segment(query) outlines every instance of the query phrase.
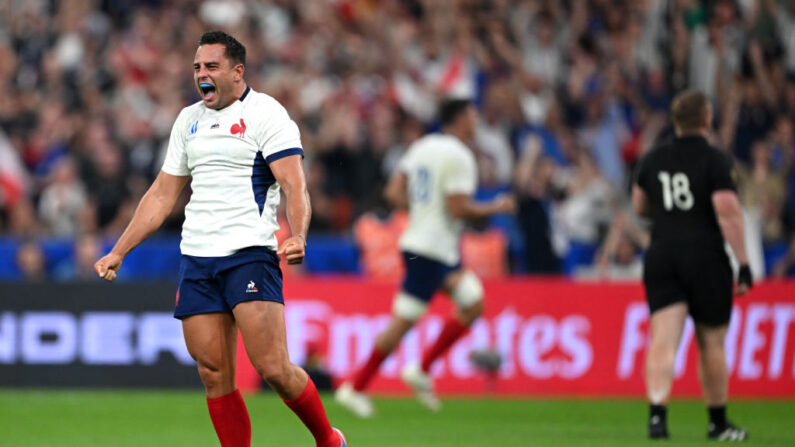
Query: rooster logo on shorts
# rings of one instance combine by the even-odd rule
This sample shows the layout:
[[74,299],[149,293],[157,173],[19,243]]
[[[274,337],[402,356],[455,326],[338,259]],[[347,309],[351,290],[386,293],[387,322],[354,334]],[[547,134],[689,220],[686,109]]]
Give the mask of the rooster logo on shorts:
[[252,281],[250,281],[247,286],[246,293],[254,293],[258,292],[258,289],[256,287],[254,282]]

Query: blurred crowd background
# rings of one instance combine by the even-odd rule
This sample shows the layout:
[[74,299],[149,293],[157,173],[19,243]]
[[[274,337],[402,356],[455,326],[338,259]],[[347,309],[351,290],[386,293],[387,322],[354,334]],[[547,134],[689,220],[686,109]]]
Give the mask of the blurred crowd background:
[[[91,264],[125,227],[138,201],[160,169],[172,123],[182,107],[199,100],[192,78],[192,62],[199,36],[208,29],[225,29],[247,46],[246,80],[253,88],[278,98],[301,128],[313,213],[309,271],[363,271],[358,255],[371,237],[356,226],[365,219],[386,223],[390,214],[380,193],[406,147],[423,134],[438,128],[434,113],[440,97],[469,97],[477,104],[481,117],[473,147],[479,163],[481,199],[512,190],[520,202],[518,214],[476,223],[472,231],[500,235],[506,271],[516,274],[566,274],[585,277],[638,278],[646,228],[627,207],[634,164],[658,140],[672,137],[667,110],[674,94],[688,88],[703,90],[712,101],[716,117],[713,143],[735,157],[750,249],[758,276],[786,276],[795,264],[795,131],[795,1],[787,0],[404,0],[162,0],[0,0],[0,278],[67,280],[92,277]],[[187,190],[174,212],[131,269],[128,278],[172,272]]]

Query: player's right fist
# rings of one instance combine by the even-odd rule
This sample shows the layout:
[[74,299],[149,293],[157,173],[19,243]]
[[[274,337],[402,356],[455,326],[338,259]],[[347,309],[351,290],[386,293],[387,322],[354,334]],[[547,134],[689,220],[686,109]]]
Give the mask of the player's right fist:
[[117,271],[121,266],[123,257],[120,255],[110,252],[95,263],[94,268],[100,278],[110,282],[116,278]]

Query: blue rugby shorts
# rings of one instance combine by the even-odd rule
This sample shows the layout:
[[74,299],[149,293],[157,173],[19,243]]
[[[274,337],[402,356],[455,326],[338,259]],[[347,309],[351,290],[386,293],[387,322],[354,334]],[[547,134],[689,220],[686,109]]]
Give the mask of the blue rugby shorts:
[[217,312],[231,313],[233,308],[238,304],[245,301],[260,300],[284,303],[282,288],[282,274],[279,264],[279,258],[273,251],[265,247],[257,246],[242,249],[229,256],[219,257],[199,257],[182,255],[181,259],[174,317],[180,319],[197,314]]
[[402,253],[406,272],[402,286],[403,291],[413,296],[426,302],[430,301],[434,294],[443,287],[445,280],[449,274],[461,269],[461,263],[451,266],[445,264],[436,260],[409,252],[403,251]]

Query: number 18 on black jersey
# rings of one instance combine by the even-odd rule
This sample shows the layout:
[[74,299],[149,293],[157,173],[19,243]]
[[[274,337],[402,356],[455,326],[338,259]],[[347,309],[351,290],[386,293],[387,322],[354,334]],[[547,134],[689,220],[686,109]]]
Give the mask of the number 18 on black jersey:
[[685,136],[660,145],[650,151],[638,164],[635,182],[647,194],[652,222],[652,244],[695,245],[723,250],[724,243],[712,201],[712,193],[721,190],[737,191],[732,159],[728,155],[713,147],[702,136]]

